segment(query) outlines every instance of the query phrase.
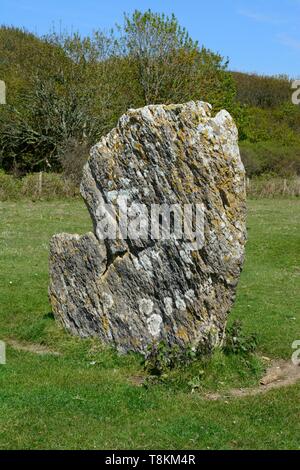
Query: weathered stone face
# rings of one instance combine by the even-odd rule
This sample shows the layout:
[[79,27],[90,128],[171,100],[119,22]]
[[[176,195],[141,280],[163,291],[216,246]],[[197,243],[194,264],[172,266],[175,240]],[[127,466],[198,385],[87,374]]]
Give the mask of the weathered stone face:
[[[243,261],[246,236],[244,169],[239,155],[237,128],[227,111],[222,111],[212,118],[209,105],[202,102],[190,102],[182,105],[157,105],[129,111],[120,118],[118,125],[91,150],[90,158],[84,169],[81,190],[94,224],[94,232],[83,236],[60,234],[52,238],[50,248],[50,298],[55,316],[70,331],[83,337],[97,336],[106,343],[114,345],[121,351],[145,351],[151,341],[164,340],[170,344],[197,347],[200,343],[211,348],[222,341],[228,313],[232,305]],[[194,244],[186,237],[175,236],[173,222],[170,236],[158,239],[152,231],[148,215],[152,204],[176,204],[183,208],[185,204],[201,207],[201,223],[197,227],[199,236]],[[135,221],[134,203],[143,204],[144,212],[140,212],[138,228],[144,227],[143,236],[137,237],[133,230],[122,231],[123,239],[103,239],[103,220],[124,223],[124,214],[119,207],[125,200],[128,210],[128,221]]]

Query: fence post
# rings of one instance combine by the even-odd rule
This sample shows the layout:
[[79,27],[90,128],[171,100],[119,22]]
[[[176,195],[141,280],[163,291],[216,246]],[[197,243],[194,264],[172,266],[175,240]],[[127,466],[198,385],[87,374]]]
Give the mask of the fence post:
[[0,365],[6,364],[6,346],[5,342],[0,340]]
[[249,195],[250,191],[250,179],[248,176],[246,179],[246,192],[247,196]]
[[0,80],[0,104],[5,105],[6,103],[6,86],[4,81]]
[[43,175],[42,171],[40,173],[39,171],[38,187],[38,191],[40,197],[42,193],[42,175]]
[[283,194],[286,194],[287,190],[287,181],[285,178],[283,181]]

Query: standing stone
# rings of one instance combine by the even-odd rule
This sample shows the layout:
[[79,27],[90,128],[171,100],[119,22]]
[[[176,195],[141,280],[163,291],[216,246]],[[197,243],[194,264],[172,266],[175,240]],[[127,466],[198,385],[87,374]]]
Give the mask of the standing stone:
[[[228,314],[232,305],[243,262],[246,237],[245,175],[239,152],[237,129],[230,115],[224,110],[211,118],[211,106],[203,101],[176,105],[153,105],[129,111],[120,118],[117,127],[92,148],[89,160],[84,169],[81,187],[81,192],[93,221],[94,232],[83,235],[55,234],[50,243],[50,284],[49,293],[54,315],[69,331],[82,337],[96,336],[105,343],[116,346],[119,351],[145,351],[150,342],[163,340],[172,345],[212,348],[222,342]],[[150,230],[154,216],[151,210],[171,207],[198,207],[201,218],[197,220],[195,209],[191,231],[198,232],[194,241],[185,234],[180,238],[175,233],[174,213],[170,215],[171,235],[163,238]],[[111,233],[120,229],[121,235],[112,240]],[[160,229],[165,229],[164,220],[159,216]],[[143,236],[137,238],[133,228],[139,229]],[[134,224],[137,213],[140,217],[139,224]],[[129,223],[125,233],[125,214]]]

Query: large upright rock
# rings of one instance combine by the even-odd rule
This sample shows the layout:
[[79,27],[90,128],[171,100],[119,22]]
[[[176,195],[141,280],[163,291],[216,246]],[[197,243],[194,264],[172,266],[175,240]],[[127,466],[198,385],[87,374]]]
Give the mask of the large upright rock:
[[[212,119],[210,105],[202,102],[190,102],[178,105],[155,105],[129,111],[119,119],[118,126],[92,148],[90,158],[84,169],[81,190],[94,224],[94,232],[83,236],[63,234],[56,235],[51,239],[50,254],[50,297],[55,317],[70,331],[83,337],[96,336],[106,343],[114,345],[121,351],[144,351],[152,341],[164,340],[171,344],[214,347],[222,341],[228,313],[232,305],[243,261],[246,235],[244,170],[239,154],[237,128],[227,111],[221,111]],[[174,232],[175,220],[171,215],[171,235],[160,239],[150,228],[154,216],[149,220],[147,214],[152,204],[181,205],[198,205],[199,219],[194,218],[197,224],[197,236],[194,242],[186,234],[181,238]],[[142,214],[138,229],[144,228],[144,237],[137,237],[133,231],[124,232],[124,203],[128,209],[128,221],[134,221],[137,213]],[[118,221],[123,236],[112,240],[111,233]],[[142,203],[147,212],[134,212],[138,208],[131,203]],[[159,217],[160,224],[166,229],[165,220]]]

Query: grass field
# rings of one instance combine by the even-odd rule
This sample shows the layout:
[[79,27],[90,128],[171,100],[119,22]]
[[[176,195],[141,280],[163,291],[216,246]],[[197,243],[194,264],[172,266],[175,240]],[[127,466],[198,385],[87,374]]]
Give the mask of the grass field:
[[[50,235],[61,231],[83,233],[91,229],[91,222],[82,201],[74,201],[0,203],[0,339],[7,341],[7,365],[0,365],[0,449],[131,449],[300,449],[300,384],[252,397],[209,401],[204,399],[204,391],[251,385],[258,382],[263,371],[262,362],[256,358],[246,359],[217,352],[210,363],[197,362],[189,367],[175,372],[165,384],[146,387],[136,384],[133,378],[144,374],[138,355],[119,356],[113,351],[103,348],[97,342],[88,340],[81,341],[66,334],[53,319],[47,297],[48,273],[48,246]],[[242,319],[247,333],[257,332],[259,341],[259,354],[273,358],[290,358],[292,353],[291,343],[300,338],[300,199],[285,200],[253,200],[249,202],[247,258],[239,286],[237,300],[230,318]],[[22,351],[8,345],[12,340],[25,344],[41,344],[48,348],[60,352],[59,356]],[[201,375],[200,387],[192,394],[189,382]]]

